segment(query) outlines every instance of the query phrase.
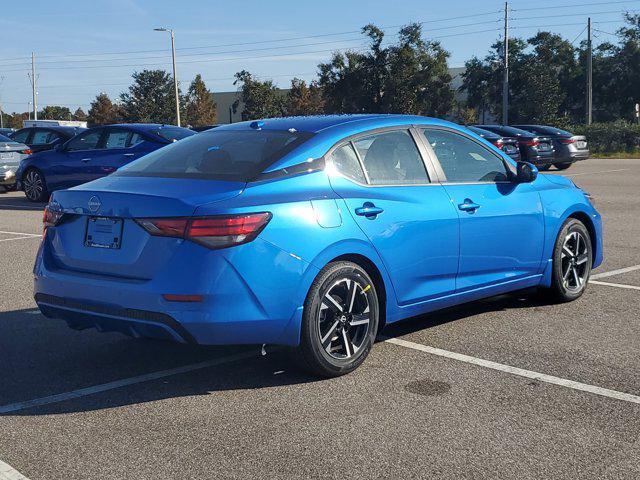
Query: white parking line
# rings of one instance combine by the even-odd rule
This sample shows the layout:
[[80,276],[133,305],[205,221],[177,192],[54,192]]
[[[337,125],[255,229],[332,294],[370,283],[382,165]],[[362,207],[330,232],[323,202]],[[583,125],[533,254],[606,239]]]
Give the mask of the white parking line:
[[592,175],[606,173],[620,172],[624,171],[628,171],[630,169],[612,169],[614,170],[610,170],[591,172],[585,172],[573,174],[565,174],[564,176],[570,177],[588,175]]
[[412,342],[396,338],[385,338],[385,342],[443,357],[503,372],[528,378],[539,381],[594,394],[614,399],[633,403],[640,404],[640,396],[630,394],[574,381],[519,368],[454,352]]
[[614,270],[591,275],[590,278],[592,280],[613,276],[638,270],[640,270],[640,265],[636,265],[627,267]]
[[28,236],[17,237],[2,239],[0,239],[0,242],[15,241],[15,240],[30,239],[39,238],[42,236],[40,235],[30,235]]
[[607,286],[620,288],[624,289],[639,290],[640,292],[640,286],[631,285],[605,282],[590,280],[589,283],[591,284]]
[[16,235],[21,236],[32,236],[39,237],[43,235],[39,234],[36,234],[21,232],[4,231],[0,231],[0,234]]
[[175,368],[150,373],[93,386],[79,389],[72,391],[5,405],[0,407],[0,414],[4,414],[41,406],[65,401],[132,385],[202,369],[225,364],[240,360],[259,357],[255,351],[247,351],[207,361]]
[[26,477],[12,467],[6,463],[0,460],[0,480],[30,480]]

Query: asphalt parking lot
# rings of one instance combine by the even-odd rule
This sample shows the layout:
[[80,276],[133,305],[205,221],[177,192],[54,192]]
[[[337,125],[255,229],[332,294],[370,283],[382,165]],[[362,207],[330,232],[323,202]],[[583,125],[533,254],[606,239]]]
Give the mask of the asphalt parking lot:
[[33,302],[31,270],[41,231],[41,207],[28,204],[20,192],[0,195],[0,478],[60,479],[241,478],[640,478],[640,327],[640,160],[591,159],[563,172],[594,195],[605,225],[605,259],[583,297],[575,303],[555,305],[527,295],[502,296],[418,318],[386,329],[366,363],[354,373],[334,380],[318,380],[296,371],[283,351],[269,348],[263,357],[259,347],[193,347],[69,329],[63,322],[46,319],[38,313]]

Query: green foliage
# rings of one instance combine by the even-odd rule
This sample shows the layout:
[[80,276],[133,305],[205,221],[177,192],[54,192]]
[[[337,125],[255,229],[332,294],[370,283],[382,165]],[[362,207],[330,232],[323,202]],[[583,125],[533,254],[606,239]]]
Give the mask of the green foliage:
[[213,94],[207,88],[200,74],[198,74],[191,83],[185,99],[185,121],[187,125],[195,126],[210,125],[216,123],[216,105],[213,99]]
[[87,121],[87,114],[82,110],[79,106],[73,114],[73,120],[80,121]]
[[322,91],[317,82],[313,82],[309,85],[303,80],[294,77],[291,82],[291,87],[287,96],[286,103],[286,109],[287,115],[315,115],[323,113],[324,105],[324,101],[322,97]]
[[45,106],[38,114],[38,120],[70,120],[72,117],[69,108],[61,106]]
[[102,125],[116,123],[122,120],[123,113],[121,107],[113,103],[106,93],[100,93],[91,104],[88,114],[87,119],[89,126]]
[[144,70],[133,74],[134,83],[129,87],[129,91],[120,95],[125,121],[130,122],[176,124],[174,87],[173,80],[168,73],[162,70]]
[[282,117],[285,113],[285,99],[283,95],[271,80],[261,81],[255,79],[247,70],[243,70],[235,74],[235,78],[234,85],[239,85],[238,89],[240,96],[233,104],[233,111],[236,112],[241,102],[245,105],[242,114],[242,120],[251,120],[270,117]]
[[371,24],[363,27],[362,33],[370,39],[369,51],[362,53],[350,51],[343,53],[335,53],[330,61],[319,65],[319,85],[322,89],[325,104],[324,108],[326,113],[407,113],[431,115],[443,115],[449,112],[453,106],[454,94],[450,86],[451,78],[448,72],[447,62],[449,55],[438,42],[424,41],[422,37],[421,24],[414,23],[400,29],[397,43],[383,48],[384,31]]
[[571,132],[577,135],[586,135],[591,153],[612,153],[619,152],[636,153],[640,154],[640,125],[620,120],[615,122],[603,123],[595,123],[589,126],[582,124],[567,127]]

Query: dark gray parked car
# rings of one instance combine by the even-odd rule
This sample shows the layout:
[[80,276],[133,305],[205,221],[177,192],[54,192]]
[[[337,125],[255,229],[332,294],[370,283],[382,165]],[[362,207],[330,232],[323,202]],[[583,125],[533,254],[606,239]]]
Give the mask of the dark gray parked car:
[[534,133],[509,126],[495,125],[474,125],[476,127],[496,133],[504,137],[509,137],[517,139],[522,161],[533,163],[539,168],[544,170],[554,163],[554,152],[552,142],[549,137],[539,135]]
[[521,161],[521,157],[517,139],[509,137],[505,137],[496,133],[473,126],[468,127],[473,132],[488,141],[508,155],[517,162]]
[[539,125],[513,125],[517,128],[523,129],[539,135],[543,135],[551,138],[554,148],[554,166],[561,170],[569,168],[573,162],[589,158],[589,151],[586,136],[574,135],[570,132],[549,126]]

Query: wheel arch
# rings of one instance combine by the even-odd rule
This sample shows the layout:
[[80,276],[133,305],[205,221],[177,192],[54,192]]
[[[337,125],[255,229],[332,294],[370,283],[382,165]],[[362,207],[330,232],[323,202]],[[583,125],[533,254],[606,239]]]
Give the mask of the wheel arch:
[[[585,226],[589,234],[592,247],[592,260],[595,264],[597,257],[598,253],[598,242],[596,230],[595,226],[592,219],[586,212],[578,210],[574,212],[567,216],[567,219],[572,218],[576,219],[582,222]],[[565,223],[563,221],[561,225]]]

